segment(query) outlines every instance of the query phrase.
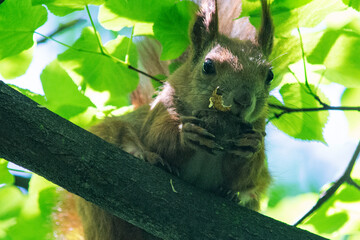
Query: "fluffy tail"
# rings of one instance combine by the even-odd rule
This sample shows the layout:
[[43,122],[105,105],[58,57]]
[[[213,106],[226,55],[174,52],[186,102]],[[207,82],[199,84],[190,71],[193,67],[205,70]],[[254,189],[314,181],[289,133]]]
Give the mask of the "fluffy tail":
[[52,215],[54,227],[54,239],[59,240],[84,240],[84,236],[82,224],[79,216],[77,210],[76,204],[78,196],[74,195],[61,188],[58,188],[58,191],[60,198],[56,207]]

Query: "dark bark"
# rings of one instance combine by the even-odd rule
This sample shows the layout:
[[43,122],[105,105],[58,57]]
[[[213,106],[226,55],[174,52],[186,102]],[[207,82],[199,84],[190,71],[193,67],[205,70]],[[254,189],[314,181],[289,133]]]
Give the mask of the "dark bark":
[[[158,237],[165,239],[265,239],[323,239],[323,238],[303,230],[288,225],[239,206],[228,200],[192,187],[176,177],[160,169],[142,161],[126,153],[44,108],[0,81],[0,157],[4,158],[28,169],[104,208],[110,212]],[[172,190],[172,184],[176,191]]]

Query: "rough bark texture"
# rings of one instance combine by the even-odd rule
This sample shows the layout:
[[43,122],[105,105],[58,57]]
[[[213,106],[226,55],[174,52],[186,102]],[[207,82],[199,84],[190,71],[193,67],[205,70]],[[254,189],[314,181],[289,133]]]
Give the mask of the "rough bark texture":
[[237,205],[227,200],[195,188],[185,183],[176,177],[158,168],[145,163],[62,118],[53,113],[29,99],[0,81],[0,157],[4,158],[30,170],[102,207],[121,218],[163,239],[263,239],[324,239],[301,229],[290,226]]

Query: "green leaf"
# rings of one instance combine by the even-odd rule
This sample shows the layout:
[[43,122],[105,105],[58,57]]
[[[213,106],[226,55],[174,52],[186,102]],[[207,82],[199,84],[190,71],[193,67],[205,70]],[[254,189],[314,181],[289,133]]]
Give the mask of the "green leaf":
[[31,0],[7,0],[0,5],[0,60],[4,58],[16,55],[29,48],[34,44],[33,38],[33,34],[35,30],[46,22],[47,18],[47,11],[44,7],[40,6],[31,6]]
[[[315,229],[318,234],[327,234],[326,237],[333,239],[340,233],[346,232],[347,233],[351,233],[353,228],[353,232],[358,232],[359,223],[359,219],[358,210],[360,206],[360,194],[357,188],[347,184],[343,184],[336,192],[336,193],[327,200],[309,219],[304,226],[308,225],[312,225]],[[360,181],[355,179],[355,181],[359,184]]]
[[[75,43],[72,48],[63,53],[58,56],[61,65],[68,73],[75,82],[85,91],[85,95],[90,97],[97,106],[104,104],[112,105],[120,107],[129,104],[128,94],[136,88],[139,78],[138,74],[128,68],[127,64],[118,61],[104,54],[101,54],[95,34],[91,28],[85,28],[80,37]],[[119,36],[115,40],[109,41],[105,46],[105,51],[118,59],[126,60],[125,59],[128,52],[129,62],[133,67],[137,67],[137,51],[135,46],[128,38]],[[90,95],[96,95],[97,92],[101,92],[103,99],[94,100]],[[79,51],[75,49],[81,49],[86,51]]]
[[7,167],[8,163],[6,160],[0,158],[0,185],[3,184],[13,184],[14,182],[14,177],[9,171]]
[[170,7],[162,10],[163,11],[156,20],[153,28],[155,36],[160,42],[162,44],[163,50],[161,54],[161,60],[165,60],[174,59],[180,56],[187,48],[190,43],[190,40],[188,34],[189,25],[198,7],[195,3],[187,1],[182,1]]
[[[298,27],[307,27],[309,28],[314,27],[322,21],[326,15],[331,12],[345,9],[346,7],[340,0],[305,0],[297,1],[286,0],[282,1],[274,1],[271,5],[271,10],[275,27],[275,36],[290,36],[292,30]],[[250,0],[243,1],[243,8],[244,10],[240,16],[250,16],[250,21],[254,26],[259,27],[261,20],[261,5]]]
[[[100,23],[104,28],[109,29],[114,31],[118,31],[124,27],[129,27],[140,24],[149,23],[153,23],[160,14],[162,9],[170,6],[174,4],[177,0],[133,0],[129,1],[121,0],[108,0],[100,9],[98,19]],[[148,33],[148,30],[145,31]]]
[[[351,203],[354,202],[359,202],[360,200],[360,191],[358,191],[355,187],[345,183],[338,193],[336,197],[338,201]],[[358,179],[354,179],[354,181],[358,184],[360,184],[360,180]]]
[[23,205],[21,212],[17,218],[17,224],[11,227],[8,231],[9,236],[13,239],[19,239],[36,240],[49,239],[49,236],[53,236],[53,225],[51,221],[51,211],[48,210],[54,207],[58,199],[55,193],[56,189],[56,185],[48,181],[43,178],[36,175],[33,175],[30,181],[29,186],[29,192],[27,197]]
[[[275,38],[273,51],[270,60],[272,62],[274,74],[274,79],[272,84],[272,88],[278,86],[283,79],[285,74],[290,73],[288,69],[289,65],[293,64],[301,60],[301,48],[299,34],[293,31],[298,27],[312,27],[319,23],[322,18],[328,19],[325,15],[332,9],[342,8],[342,5],[333,1],[329,7],[327,4],[325,8],[321,7],[322,17],[310,10],[311,6],[319,8],[320,0],[316,0],[312,1],[294,1],[290,4],[289,1],[275,1],[272,5],[272,13],[279,18],[275,24],[276,37]],[[313,30],[309,32],[307,29],[302,29],[301,32],[305,52],[309,58],[309,63],[316,64],[323,64],[323,61],[314,61],[315,58],[324,58],[327,56],[326,47],[330,48],[332,46],[334,38],[323,32],[318,30]],[[257,18],[260,25],[260,9],[257,9],[254,13],[258,14]],[[312,72],[322,76],[325,67],[318,71]],[[316,15],[311,21],[307,21],[306,20],[311,14]],[[315,49],[317,49],[316,54],[308,54]],[[290,24],[287,26],[282,24]],[[316,22],[311,23],[312,20]],[[287,20],[288,17],[291,20]],[[324,76],[327,80],[327,76]]]
[[22,208],[25,197],[17,187],[13,186],[7,186],[0,188],[0,218],[1,220],[13,218],[18,216]]
[[328,16],[327,17],[325,22],[328,27],[321,35],[320,39],[316,45],[309,51],[308,57],[308,61],[313,64],[324,64],[326,68],[325,77],[330,81],[342,84],[347,87],[360,87],[360,82],[358,77],[360,74],[360,61],[359,57],[360,51],[360,14],[354,10],[348,9],[349,10],[333,13]]
[[323,211],[319,210],[307,223],[313,225],[318,233],[326,234],[330,234],[340,230],[339,229],[345,225],[345,224],[349,219],[349,217],[346,211],[343,211],[339,212],[329,215],[327,215],[325,211]]
[[289,72],[288,70],[288,66],[293,63],[297,62],[301,57],[301,49],[299,39],[293,36],[285,38],[275,38],[273,51],[271,55],[270,60],[273,66],[274,78],[271,84],[271,88],[274,88],[280,84],[282,80],[284,75]]
[[328,80],[338,83],[351,88],[360,87],[360,83],[359,79],[360,73],[360,57],[360,40],[359,36],[353,37],[355,36],[341,35],[333,46],[328,54],[324,63],[326,67],[325,76]]
[[64,16],[73,12],[83,10],[86,5],[99,5],[103,4],[106,0],[32,0],[32,4],[34,5],[45,4],[52,13],[58,16]]
[[[275,26],[279,27],[280,20],[286,18],[291,18],[292,15],[295,14],[298,9],[299,8],[307,4],[313,0],[302,0],[298,1],[286,0],[280,1],[274,1],[271,5],[271,12],[274,19]],[[251,21],[254,26],[259,27],[261,19],[261,5],[260,1],[246,0],[242,2],[242,6],[243,12],[242,10],[241,16],[249,16],[252,18]]]
[[35,47],[34,46],[30,48],[21,52],[21,53],[8,57],[4,59],[0,60],[0,74],[7,80],[16,78],[24,74],[28,68],[32,60],[33,56],[33,51]]
[[265,215],[269,216],[280,221],[290,224],[292,224],[298,220],[302,216],[306,210],[304,209],[310,209],[316,201],[318,197],[317,194],[311,193],[302,194],[294,196],[290,196],[282,193],[280,189],[279,195],[280,194],[277,204],[275,206],[271,206],[266,210]]
[[[311,140],[320,141],[326,144],[322,132],[329,115],[328,111],[317,111],[313,112],[299,112],[283,114],[280,118],[276,117],[270,117],[271,121],[278,129],[295,138],[306,140]],[[285,107],[294,108],[319,108],[323,106],[316,101],[314,97],[308,93],[304,84],[284,84],[280,90]],[[327,98],[318,90],[317,92],[312,84],[310,86],[312,92],[319,96],[322,101],[326,103],[328,102]],[[274,110],[271,116],[275,116],[275,114],[282,110]]]
[[84,94],[79,91],[76,85],[65,71],[62,69],[57,60],[55,60],[46,67],[43,71],[41,75],[41,80],[46,99],[47,99],[45,106],[49,108],[52,111],[67,119],[68,119],[80,113],[85,111],[89,107],[95,107],[88,97],[84,96]]
[[152,87],[153,85],[154,89],[159,90],[160,88],[161,87],[162,87],[167,78],[167,76],[162,74],[159,74],[154,77],[156,78],[160,81],[157,81],[153,79],[151,79]]
[[[349,127],[349,135],[353,136],[354,138],[358,139],[360,135],[360,123],[359,125],[360,119],[360,112],[356,111],[344,111],[346,117],[348,121]],[[360,100],[360,88],[349,88],[344,91],[344,92],[342,96],[341,101],[342,106],[359,106]]]
[[153,30],[153,23],[137,23],[135,24],[134,25],[134,36],[150,36],[154,35]]
[[344,4],[345,4],[353,8],[358,11],[360,11],[360,1],[358,0],[342,0]]

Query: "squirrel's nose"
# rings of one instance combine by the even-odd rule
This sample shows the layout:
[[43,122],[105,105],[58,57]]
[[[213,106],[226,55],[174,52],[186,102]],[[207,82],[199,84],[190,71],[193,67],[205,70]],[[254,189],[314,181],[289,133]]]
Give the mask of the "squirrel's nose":
[[235,104],[239,106],[240,107],[246,108],[252,105],[252,98],[250,93],[248,92],[244,92],[243,94],[235,96],[233,100]]

